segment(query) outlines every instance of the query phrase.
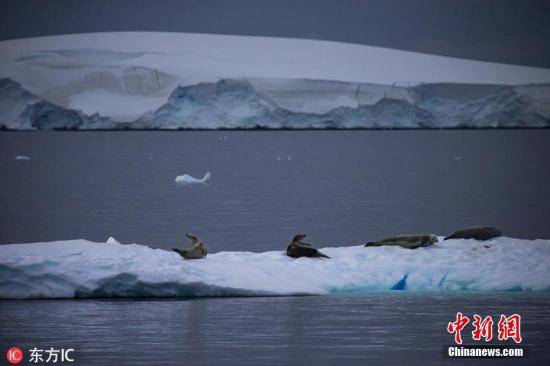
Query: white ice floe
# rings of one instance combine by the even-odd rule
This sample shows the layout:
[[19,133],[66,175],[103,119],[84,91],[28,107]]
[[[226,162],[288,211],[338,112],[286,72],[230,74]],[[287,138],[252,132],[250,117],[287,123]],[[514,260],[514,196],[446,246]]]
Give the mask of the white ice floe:
[[19,155],[15,156],[14,160],[31,160],[31,157],[23,155]]
[[432,291],[550,291],[550,240],[524,240],[502,237],[490,241],[460,240],[441,241],[431,247],[410,250],[397,247],[342,247],[321,249],[332,259],[288,258],[282,250],[261,253],[245,252],[221,252],[209,255],[205,260],[184,261],[177,253],[136,244],[122,245],[112,241],[108,244],[77,240],[43,243],[0,245],[0,299],[27,298],[142,297],[320,295],[335,293],[355,293],[390,290]]
[[196,178],[190,175],[186,174],[178,176],[175,179],[175,183],[180,184],[202,184],[207,183],[211,176],[211,172],[207,172],[203,177],[204,178]]
[[277,161],[281,161],[286,160],[288,161],[292,160],[292,155],[278,155],[276,159]]

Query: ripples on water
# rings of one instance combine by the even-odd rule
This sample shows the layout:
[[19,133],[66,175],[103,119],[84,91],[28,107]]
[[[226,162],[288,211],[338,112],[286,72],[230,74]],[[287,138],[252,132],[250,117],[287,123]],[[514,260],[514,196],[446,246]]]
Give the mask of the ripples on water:
[[[473,224],[499,225],[508,236],[550,238],[550,172],[548,165],[550,130],[472,131],[137,132],[0,133],[0,244],[82,238],[101,241],[112,235],[125,244],[134,242],[167,249],[185,242],[183,232],[194,231],[208,243],[210,253],[224,250],[281,251],[294,233],[306,232],[310,241],[318,246],[362,243],[375,238],[399,233],[428,232],[443,234]],[[457,312],[499,315],[517,312],[523,316],[523,336],[531,355],[529,360],[508,360],[510,364],[525,363],[545,364],[550,356],[550,297],[546,294],[421,294],[394,292],[352,297],[243,298],[171,300],[0,301],[0,350],[16,344],[21,347],[75,347],[83,365],[233,365],[418,364],[427,365],[480,363],[442,358],[442,347],[452,341],[445,327]],[[185,173],[200,177],[207,171],[213,172],[209,186],[184,187],[174,184],[174,177]],[[13,158],[23,154],[33,158],[24,162]]]
[[[311,365],[346,364],[354,365],[377,364],[473,364],[477,362],[442,358],[442,346],[451,344],[452,336],[446,332],[447,322],[453,320],[457,311],[497,316],[517,312],[523,316],[522,331],[525,345],[529,345],[530,358],[509,363],[545,364],[550,354],[547,344],[550,340],[550,297],[546,294],[521,294],[505,293],[474,294],[414,293],[390,292],[351,297],[226,298],[190,300],[126,300],[0,301],[1,317],[0,339],[2,350],[16,344],[22,347],[76,347],[78,360],[87,365],[205,365],[251,365],[268,364]],[[464,332],[464,339],[471,337]]]
[[[429,232],[444,234],[465,226],[487,224],[501,227],[507,236],[526,238],[550,238],[550,192],[548,163],[550,130],[455,130],[451,131],[334,131],[92,132],[0,133],[0,244],[83,238],[102,242],[112,235],[122,243],[137,243],[168,249],[188,242],[182,235],[188,231],[198,234],[209,246],[210,253],[226,250],[268,251],[284,249],[295,232],[306,233],[310,242],[319,246],[352,245],[399,233]],[[212,173],[209,186],[182,186],[174,183],[175,177],[185,173],[201,178],[208,170]],[[33,160],[16,161],[14,155],[29,155]]]

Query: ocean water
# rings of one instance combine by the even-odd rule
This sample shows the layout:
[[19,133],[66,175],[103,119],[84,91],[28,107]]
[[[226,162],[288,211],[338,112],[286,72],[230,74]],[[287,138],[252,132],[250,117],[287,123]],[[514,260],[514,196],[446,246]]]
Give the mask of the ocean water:
[[[320,247],[358,244],[387,235],[430,232],[444,234],[468,225],[488,224],[500,227],[508,237],[550,238],[550,191],[548,161],[550,154],[550,130],[455,130],[451,131],[410,131],[102,132],[0,133],[0,244],[83,238],[102,242],[112,235],[122,243],[137,243],[167,249],[187,243],[182,235],[188,231],[198,234],[208,244],[210,253],[229,250],[267,251],[284,249],[295,232],[308,234],[307,241]],[[546,364],[550,354],[550,295],[546,293],[421,293],[395,291],[351,296],[286,297],[274,298],[49,300],[31,301],[0,301],[0,351],[16,345],[22,348],[74,348],[80,365],[172,365],[353,364],[476,364],[481,361],[443,358],[443,347],[453,342],[445,327],[458,311],[496,316],[516,312],[522,315],[523,342],[529,347],[529,358],[505,363]],[[183,186],[173,183],[176,176],[187,173],[200,178],[209,170],[212,175],[209,185]],[[28,156],[31,160],[15,160],[18,155]]]
[[[284,249],[295,233],[306,233],[308,242],[320,246],[356,245],[385,236],[407,233],[428,233],[445,234],[465,226],[483,224],[499,226],[506,236],[524,238],[550,238],[550,170],[547,165],[550,154],[550,130],[454,130],[450,131],[343,131],[91,132],[0,133],[0,244],[83,238],[103,242],[111,235],[123,243],[138,243],[166,249],[187,243],[183,233],[192,231],[206,241],[210,252],[226,250],[261,251]],[[201,178],[208,170],[212,175],[210,185],[182,186],[174,183],[175,177],[186,173]],[[17,155],[29,156],[32,160],[14,160]]]
[[[480,294],[410,293],[397,291],[353,297],[326,296],[322,297],[233,298],[187,300],[101,300],[1,301],[0,350],[16,345],[26,351],[32,348],[74,348],[78,365],[367,365],[415,365],[532,364],[547,365],[550,349],[546,346],[550,340],[550,299],[549,294],[493,293]],[[522,315],[522,345],[528,347],[529,359],[474,360],[445,358],[442,349],[453,343],[453,336],[446,331],[447,323],[454,320],[457,310],[471,317],[473,313],[491,315],[496,319],[501,315],[516,312]],[[464,344],[473,344],[469,332],[463,331]]]

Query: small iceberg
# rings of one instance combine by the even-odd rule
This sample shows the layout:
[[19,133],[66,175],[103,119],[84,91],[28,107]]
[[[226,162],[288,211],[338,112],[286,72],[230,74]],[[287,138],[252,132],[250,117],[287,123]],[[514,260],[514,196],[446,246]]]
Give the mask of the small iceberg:
[[211,176],[211,172],[207,172],[203,177],[204,178],[196,178],[190,175],[186,174],[178,176],[175,179],[175,183],[180,184],[205,184],[209,180]]
[[277,161],[281,161],[285,160],[289,161],[292,160],[292,155],[278,155],[276,159]]
[[23,155],[18,155],[13,159],[16,160],[31,160],[31,157]]

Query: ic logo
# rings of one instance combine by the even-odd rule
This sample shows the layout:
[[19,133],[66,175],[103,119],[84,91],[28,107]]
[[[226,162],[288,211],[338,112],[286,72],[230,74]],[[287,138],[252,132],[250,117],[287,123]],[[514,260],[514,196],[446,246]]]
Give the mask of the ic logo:
[[11,347],[8,351],[6,355],[6,357],[9,363],[13,365],[17,365],[18,364],[22,361],[23,357],[23,353],[21,349],[17,347]]

